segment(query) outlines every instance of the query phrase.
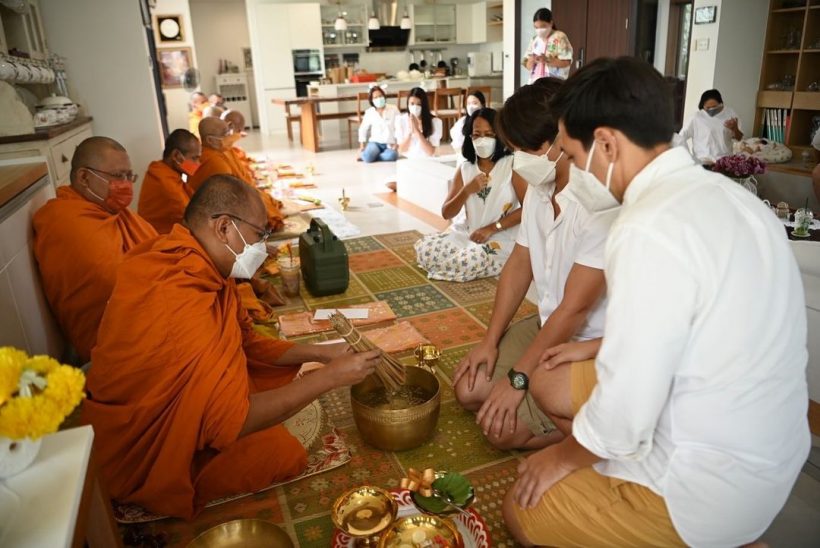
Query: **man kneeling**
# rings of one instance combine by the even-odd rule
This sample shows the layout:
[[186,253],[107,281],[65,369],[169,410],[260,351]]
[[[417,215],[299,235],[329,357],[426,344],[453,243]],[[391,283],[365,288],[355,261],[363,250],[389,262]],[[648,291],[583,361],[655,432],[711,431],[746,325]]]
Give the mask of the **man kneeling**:
[[[116,284],[101,323],[88,380],[90,396],[84,407],[84,419],[96,429],[99,463],[113,498],[138,504],[156,513],[190,518],[212,499],[257,490],[299,474],[306,465],[306,451],[281,423],[322,394],[334,388],[355,384],[374,371],[380,351],[352,354],[347,345],[300,345],[255,334],[237,295],[234,277],[250,278],[266,258],[265,241],[271,231],[266,225],[266,210],[255,189],[232,176],[216,175],[207,180],[191,199],[184,216],[184,225],[175,225],[170,233],[137,246],[119,268]],[[301,363],[309,361],[325,362],[328,366],[322,371],[293,380]]]

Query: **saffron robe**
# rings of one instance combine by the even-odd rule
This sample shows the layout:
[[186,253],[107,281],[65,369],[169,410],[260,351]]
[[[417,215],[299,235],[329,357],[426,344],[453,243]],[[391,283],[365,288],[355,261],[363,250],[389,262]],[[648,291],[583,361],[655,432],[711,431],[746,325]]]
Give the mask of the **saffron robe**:
[[175,223],[181,223],[186,208],[194,191],[183,179],[181,174],[163,161],[153,161],[149,166],[142,184],[138,204],[138,213],[154,227],[159,234],[168,234]]

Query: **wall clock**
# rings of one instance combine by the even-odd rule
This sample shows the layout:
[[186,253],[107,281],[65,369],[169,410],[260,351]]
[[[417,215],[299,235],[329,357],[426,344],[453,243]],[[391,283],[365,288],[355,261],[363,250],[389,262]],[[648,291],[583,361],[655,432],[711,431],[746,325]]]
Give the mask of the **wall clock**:
[[184,41],[184,37],[182,27],[182,17],[179,15],[156,15],[156,26],[160,42],[180,42]]

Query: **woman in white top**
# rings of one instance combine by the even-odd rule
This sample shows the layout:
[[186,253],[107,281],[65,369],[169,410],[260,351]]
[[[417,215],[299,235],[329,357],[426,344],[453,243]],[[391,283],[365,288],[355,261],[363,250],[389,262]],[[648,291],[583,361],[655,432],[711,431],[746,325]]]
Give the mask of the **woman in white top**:
[[472,114],[480,109],[487,108],[486,99],[481,91],[474,91],[466,97],[465,103],[466,115],[461,117],[453,126],[450,130],[451,144],[456,154],[460,154],[465,139],[464,130],[464,126],[466,121]]
[[[371,107],[366,110],[359,128],[359,158],[366,163],[370,163],[378,161],[396,161],[398,156],[395,132],[395,122],[400,113],[396,106],[387,104],[385,94],[381,87],[375,86],[370,89],[368,101]],[[368,142],[368,131],[370,135]]]
[[733,148],[732,139],[741,140],[743,136],[736,113],[730,108],[724,106],[722,97],[719,91],[714,89],[703,92],[698,107],[699,109],[675,138],[675,144],[688,146],[688,141],[692,139],[692,152],[695,159],[704,164],[711,164],[721,157],[733,154]]
[[540,8],[534,13],[533,22],[536,33],[528,48],[522,63],[530,73],[528,84],[532,84],[539,79],[548,76],[564,79],[568,78],[573,57],[573,50],[570,42],[566,34],[558,30],[554,24],[551,11],[546,8]]
[[427,271],[429,278],[461,282],[499,274],[514,246],[521,218],[521,210],[527,183],[512,171],[513,158],[495,134],[495,111],[491,109],[480,109],[467,120],[464,133],[471,138],[466,139],[462,150],[465,160],[458,168],[451,188],[442,209],[444,219],[454,219],[454,224],[445,232],[426,236],[415,243],[418,264]]
[[410,90],[408,100],[408,111],[397,118],[395,132],[399,153],[408,158],[423,158],[433,156],[442,136],[442,124],[441,120],[433,116],[430,110],[427,94],[423,89],[416,87]]

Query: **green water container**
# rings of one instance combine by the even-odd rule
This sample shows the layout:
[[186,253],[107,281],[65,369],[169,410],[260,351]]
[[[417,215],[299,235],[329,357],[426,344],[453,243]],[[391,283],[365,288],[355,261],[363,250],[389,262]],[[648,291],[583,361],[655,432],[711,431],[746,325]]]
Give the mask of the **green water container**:
[[310,228],[299,237],[299,251],[302,273],[306,288],[314,297],[338,294],[345,292],[349,284],[349,269],[348,254],[344,243],[335,236],[323,220],[315,218],[311,220]]

